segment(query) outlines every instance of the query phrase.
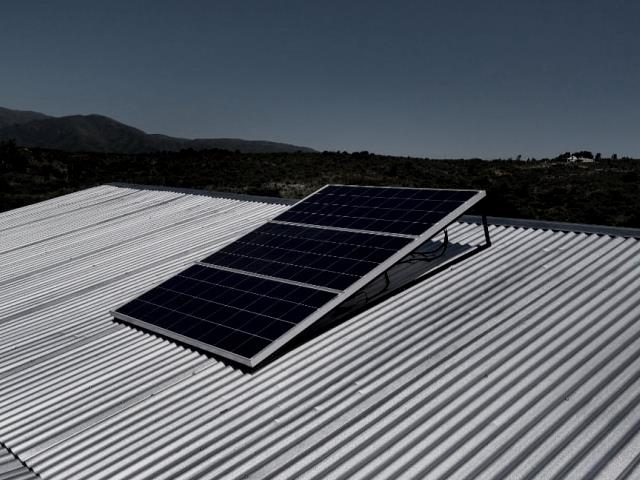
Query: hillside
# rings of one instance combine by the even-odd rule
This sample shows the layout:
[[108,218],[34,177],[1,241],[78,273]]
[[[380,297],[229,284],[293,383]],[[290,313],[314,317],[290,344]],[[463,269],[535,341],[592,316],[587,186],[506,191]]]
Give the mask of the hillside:
[[260,140],[256,141],[230,138],[192,139],[179,138],[156,134],[150,134],[102,115],[78,115],[59,117],[51,117],[40,113],[12,110],[1,108],[0,113],[0,141],[14,140],[20,146],[46,148],[77,152],[143,153],[147,152],[174,151],[190,148],[196,150],[219,148],[249,153],[290,152],[313,152],[310,148],[288,144]]
[[6,210],[92,186],[112,182],[123,182],[225,191],[251,194],[299,198],[328,183],[371,185],[389,185],[446,188],[474,188],[487,190],[486,214],[495,216],[633,227],[640,228],[640,161],[629,159],[603,159],[594,163],[581,164],[547,160],[526,162],[522,161],[440,160],[372,155],[364,152],[351,154],[335,152],[311,153],[276,153],[246,154],[223,150],[183,151],[152,154],[125,155],[89,153],[71,153],[59,151],[16,148],[13,144],[0,144],[0,211]]
[[49,116],[38,112],[18,110],[14,110],[0,107],[0,129],[6,127],[14,125],[23,124],[35,120],[40,120],[50,118]]

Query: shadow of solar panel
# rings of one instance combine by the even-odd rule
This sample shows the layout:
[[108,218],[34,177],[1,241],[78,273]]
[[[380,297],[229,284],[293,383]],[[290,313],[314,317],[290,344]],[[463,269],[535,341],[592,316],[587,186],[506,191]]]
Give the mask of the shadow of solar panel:
[[382,187],[357,187],[327,186],[319,192],[308,197],[274,219],[278,221],[379,232],[413,235],[421,234],[476,195],[478,191],[400,188]]

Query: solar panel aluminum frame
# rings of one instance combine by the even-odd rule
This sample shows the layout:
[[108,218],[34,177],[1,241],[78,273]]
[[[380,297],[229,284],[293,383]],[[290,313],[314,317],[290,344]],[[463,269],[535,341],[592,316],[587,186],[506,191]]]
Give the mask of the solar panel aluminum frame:
[[[364,233],[375,233],[379,235],[407,237],[413,240],[386,260],[338,294],[332,299],[271,343],[251,358],[244,357],[228,351],[180,334],[117,312],[119,308],[129,302],[129,300],[110,312],[113,317],[124,322],[135,325],[142,328],[233,361],[250,368],[254,368],[303,331],[368,284],[372,280],[424,243],[436,235],[461,216],[470,208],[486,197],[486,192],[481,190],[468,190],[456,189],[456,191],[471,191],[477,193],[441,219],[420,235],[412,235],[376,232],[361,230],[284,222],[299,225],[330,230],[346,230]],[[292,207],[305,201],[310,197],[320,192],[331,185],[327,185],[296,203]],[[286,280],[272,278],[283,283],[291,283]],[[337,185],[333,184],[330,186],[342,186],[349,187],[353,185]],[[428,189],[448,191],[453,189]],[[249,276],[256,276],[249,272],[245,273]],[[210,265],[215,268],[220,268],[215,265]],[[352,187],[363,187],[354,185]],[[416,187],[405,187],[409,189]]]
[[[386,232],[377,230],[370,230],[332,226],[300,222],[278,221],[277,217],[289,210],[305,202],[315,195],[322,193],[326,189],[332,187],[376,188],[381,189],[387,188],[399,190],[425,190],[436,191],[459,192],[474,192],[477,194],[482,194],[480,198],[472,197],[460,206],[460,208],[465,207],[465,210],[470,208],[481,200],[487,196],[485,190],[467,189],[458,189],[410,187],[358,185],[338,184],[328,184],[313,192],[295,203],[290,205],[288,209],[278,213],[271,221],[277,223],[288,224],[334,230],[350,231],[361,233],[370,233],[408,238],[415,238],[419,235],[405,233]],[[437,222],[433,226],[439,225],[444,222],[444,219]],[[463,215],[459,214],[456,218],[449,223]],[[422,237],[426,232],[424,232],[418,236]]]

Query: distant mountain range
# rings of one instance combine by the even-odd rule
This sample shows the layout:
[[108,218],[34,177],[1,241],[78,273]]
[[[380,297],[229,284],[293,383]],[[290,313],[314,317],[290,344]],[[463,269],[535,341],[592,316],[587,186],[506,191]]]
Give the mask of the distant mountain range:
[[109,152],[114,153],[141,153],[163,151],[174,151],[191,148],[197,150],[217,148],[250,153],[289,152],[314,152],[311,148],[282,143],[258,140],[247,140],[231,138],[191,139],[173,137],[157,134],[150,134],[107,117],[95,114],[54,117],[37,112],[14,110],[0,107],[0,140],[14,140],[19,145],[27,147],[37,147],[73,151]]

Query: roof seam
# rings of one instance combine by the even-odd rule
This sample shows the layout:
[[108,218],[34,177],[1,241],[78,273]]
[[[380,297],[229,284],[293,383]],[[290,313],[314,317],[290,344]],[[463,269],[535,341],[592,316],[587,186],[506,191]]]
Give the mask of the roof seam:
[[[579,232],[604,235],[640,238],[640,228],[626,227],[618,227],[602,225],[565,222],[488,216],[487,222],[494,225],[542,229],[546,230]],[[105,185],[114,187],[156,191],[164,191],[194,195],[207,196],[217,198],[225,198],[252,202],[291,205],[297,203],[299,199],[265,196],[189,188],[119,182],[112,182]],[[478,223],[482,221],[480,215],[464,215],[458,221]]]
[[217,198],[223,198],[250,202],[280,204],[285,205],[294,205],[299,200],[280,197],[265,196],[227,192],[200,189],[176,187],[159,185],[152,185],[121,182],[113,182],[105,185],[121,188],[125,188],[155,191],[164,191],[192,195],[207,196]]
[[[620,227],[590,224],[551,221],[487,216],[487,222],[496,226],[503,226],[547,230],[563,232],[586,233],[600,235],[607,235],[613,237],[623,237],[640,239],[640,228]],[[482,223],[482,217],[477,215],[464,215],[458,221],[470,223]]]
[[158,203],[146,205],[142,208],[131,211],[115,216],[104,219],[92,224],[83,226],[54,235],[26,244],[22,245],[0,252],[0,254],[5,254],[10,253],[50,241],[54,239],[63,237],[91,228],[108,223],[112,222],[121,218],[136,214],[149,209],[154,208],[176,201],[181,197],[174,197]]
[[0,449],[4,449],[7,453],[11,455],[15,461],[14,465],[19,465],[20,467],[9,470],[4,471],[0,471],[0,477],[4,478],[6,473],[17,470],[17,469],[24,470],[31,474],[32,478],[41,478],[39,474],[37,473],[18,456],[3,442],[0,439]]

